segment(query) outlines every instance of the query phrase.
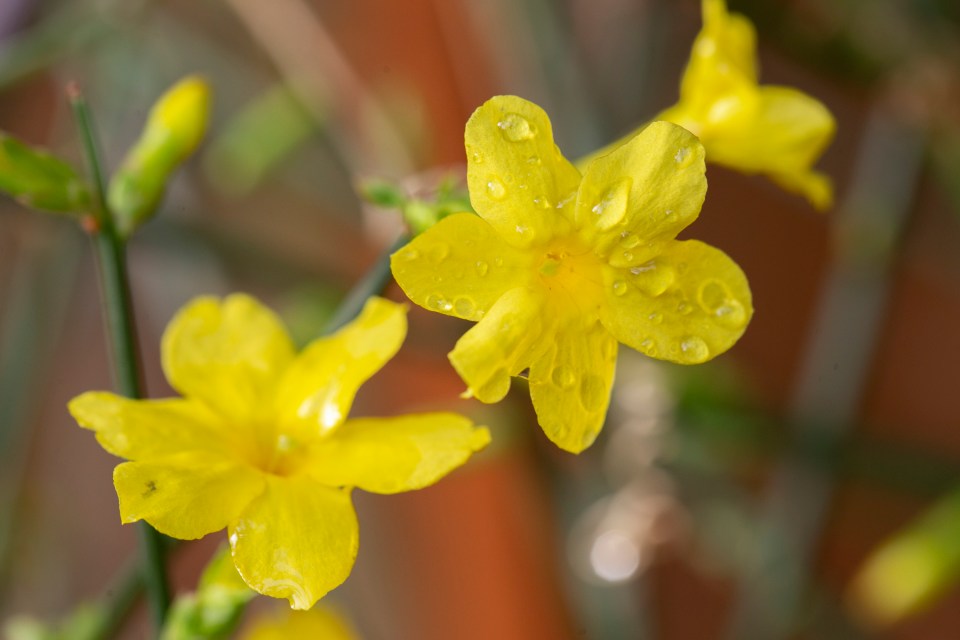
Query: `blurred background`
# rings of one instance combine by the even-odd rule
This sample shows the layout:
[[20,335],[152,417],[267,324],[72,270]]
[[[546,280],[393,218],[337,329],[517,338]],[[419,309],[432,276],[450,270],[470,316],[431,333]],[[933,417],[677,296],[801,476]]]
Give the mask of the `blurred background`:
[[[354,416],[454,408],[493,428],[493,446],[433,488],[394,497],[355,493],[362,534],[361,554],[352,577],[329,597],[368,640],[892,638],[902,640],[960,637],[960,382],[960,5],[953,0],[729,0],[758,27],[761,82],[794,86],[822,100],[838,119],[838,134],[819,166],[836,182],[836,207],[822,215],[766,180],[708,166],[709,191],[700,219],[683,233],[722,248],[744,268],[753,289],[756,317],[738,346],[708,365],[686,369],[655,362],[623,347],[607,426],[592,449],[577,457],[558,451],[540,432],[522,387],[496,407],[457,399],[464,387],[444,357],[468,324],[413,308],[406,347],[360,394]],[[463,126],[471,111],[493,94],[516,93],[545,107],[564,155],[574,159],[620,136],[676,101],[680,77],[700,22],[700,3],[690,0],[0,0],[0,129],[83,165],[63,89],[73,79],[89,94],[108,167],[115,168],[139,133],[149,106],[173,81],[196,71],[208,77],[216,98],[208,142],[173,182],[160,214],[130,243],[133,289],[149,392],[155,398],[172,394],[159,369],[158,340],[173,311],[197,294],[249,291],[282,313],[300,343],[315,337],[341,298],[403,230],[401,215],[358,196],[372,180],[397,186],[407,205],[460,193],[464,171]],[[116,588],[115,576],[135,553],[136,530],[120,526],[111,479],[114,460],[66,414],[66,401],[84,390],[110,387],[93,258],[83,231],[64,219],[32,212],[0,198],[0,621],[18,613],[54,620]],[[189,591],[223,534],[177,548],[173,563],[176,588]],[[908,551],[867,577],[863,590],[849,586],[871,557],[892,539]],[[120,637],[144,638],[148,617],[138,609]],[[254,610],[282,604],[257,599]]]

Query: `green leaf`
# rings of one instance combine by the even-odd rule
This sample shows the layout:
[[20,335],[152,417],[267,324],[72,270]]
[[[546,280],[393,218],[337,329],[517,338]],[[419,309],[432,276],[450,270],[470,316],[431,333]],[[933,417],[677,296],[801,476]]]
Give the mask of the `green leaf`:
[[87,186],[70,165],[49,153],[31,147],[0,131],[0,189],[29,207],[53,212],[79,214],[89,210],[90,196]]

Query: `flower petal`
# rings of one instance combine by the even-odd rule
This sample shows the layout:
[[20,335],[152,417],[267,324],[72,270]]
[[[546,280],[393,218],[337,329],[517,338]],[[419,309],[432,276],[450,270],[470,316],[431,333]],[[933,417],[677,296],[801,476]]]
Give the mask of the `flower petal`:
[[539,423],[550,440],[566,451],[579,453],[591,445],[604,424],[612,387],[617,353],[617,341],[598,321],[588,325],[580,318],[568,317],[560,320],[546,352],[531,364],[529,382],[531,397]]
[[823,104],[814,98],[792,88],[776,86],[764,86],[759,88],[755,101],[743,126],[732,127],[722,135],[718,132],[709,144],[710,161],[747,171],[767,174],[788,190],[801,193],[820,209],[830,205],[832,194],[828,179],[810,169],[833,138],[836,126],[833,116]]
[[95,431],[97,440],[105,450],[114,455],[132,460],[160,457],[190,451],[222,452],[224,448],[224,439],[231,436],[218,423],[216,416],[201,402],[187,399],[133,400],[107,392],[86,392],[70,401],[67,408],[81,427]]
[[168,380],[173,387],[185,396],[201,400],[222,415],[240,422],[246,422],[269,411],[275,381],[294,357],[293,346],[282,324],[275,314],[249,295],[235,294],[221,300],[209,297],[197,298],[178,312],[165,331],[162,342],[163,367]]
[[603,323],[618,340],[650,356],[682,364],[696,364],[710,359],[729,349],[744,332],[753,314],[752,297],[746,277],[738,266],[723,252],[698,241],[671,242],[654,260],[629,270],[608,269],[605,273],[607,305]]
[[332,336],[321,338],[309,344],[288,368],[279,385],[275,405],[281,424],[293,430],[302,429],[307,436],[330,430],[341,424],[347,415],[359,387],[386,363],[398,350],[406,335],[406,306],[373,296],[368,300],[359,316]]
[[230,527],[230,542],[237,570],[248,586],[261,594],[278,598],[288,598],[293,609],[308,609],[319,599],[347,578],[355,561],[359,542],[358,525],[348,492],[325,487],[305,475],[284,478],[269,476],[266,489]]
[[588,167],[577,195],[576,222],[580,237],[600,255],[606,256],[613,266],[629,267],[649,260],[658,249],[658,244],[671,239],[698,216],[706,191],[706,184],[703,146],[691,133],[679,126],[666,122],[653,122],[628,142],[606,155],[596,158]]
[[469,419],[454,413],[433,413],[389,418],[367,418],[348,421],[330,437],[323,440],[312,455],[310,475],[325,485],[355,487],[377,493],[389,494],[418,489],[431,485],[467,461],[472,454],[487,446],[491,437],[485,427],[476,428]]
[[510,386],[510,377],[519,373],[530,365],[544,347],[542,336],[544,319],[542,295],[529,288],[516,288],[504,294],[478,324],[473,327],[460,338],[449,355],[450,362],[468,386],[468,392],[484,403],[499,402],[507,393]]
[[473,207],[508,243],[521,247],[544,243],[569,229],[569,222],[563,211],[563,203],[571,201],[580,180],[579,172],[560,153],[554,142],[549,118],[539,106],[516,96],[496,96],[487,101],[472,114],[465,128],[468,186]]
[[195,539],[224,528],[234,520],[264,488],[264,475],[248,466],[205,453],[189,452],[154,460],[124,463],[117,466],[113,473],[115,487],[119,498],[121,518],[125,524],[142,519],[164,534],[181,539]]
[[503,241],[490,224],[473,214],[463,213],[449,216],[415,238],[391,257],[391,265],[394,276],[400,286],[411,300],[424,308],[469,320],[479,321],[505,291],[527,283],[533,271],[531,258]]

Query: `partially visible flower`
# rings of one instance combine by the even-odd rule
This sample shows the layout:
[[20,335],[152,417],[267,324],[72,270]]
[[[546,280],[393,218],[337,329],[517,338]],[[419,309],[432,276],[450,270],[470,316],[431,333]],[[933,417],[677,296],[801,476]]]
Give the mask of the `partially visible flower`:
[[477,322],[457,343],[449,358],[473,395],[483,402],[498,402],[508,393],[510,378],[529,368],[529,388],[538,419],[547,436],[565,451],[580,452],[594,441],[604,422],[613,380],[618,340],[652,357],[688,364],[701,363],[729,349],[743,333],[753,312],[749,286],[740,268],[721,251],[697,241],[676,241],[675,236],[698,216],[706,190],[703,146],[687,130],[667,122],[653,122],[632,140],[591,163],[583,177],[554,145],[549,118],[538,106],[515,96],[498,96],[478,108],[466,124],[467,176],[472,205],[479,215],[460,213],[445,218],[391,256],[394,276],[410,299],[427,309]]
[[[829,208],[833,198],[831,181],[825,174],[811,169],[835,134],[834,117],[821,102],[798,90],[788,87],[758,84],[758,72],[755,28],[746,17],[727,12],[725,0],[702,0],[703,26],[694,43],[689,61],[681,82],[679,102],[654,117],[681,125],[699,137],[707,152],[707,160],[749,174],[758,173],[766,175],[788,191],[801,193],[818,209]],[[616,145],[611,145],[593,156],[609,152]]]
[[258,618],[249,631],[242,636],[242,640],[360,640],[360,636],[343,616],[330,607],[317,606],[309,611],[287,611],[271,617]]
[[358,527],[350,496],[351,487],[387,494],[427,487],[457,467],[489,442],[489,433],[457,414],[441,413],[345,420],[358,387],[395,355],[406,334],[405,307],[377,297],[369,300],[359,317],[332,336],[316,340],[297,355],[279,318],[252,298],[238,293],[223,300],[200,297],[181,310],[166,329],[161,347],[166,378],[184,398],[133,401],[107,392],[88,392],[70,401],[69,410],[81,426],[94,430],[99,443],[110,453],[131,460],[115,467],[114,478],[123,523],[144,519],[161,532],[180,539],[195,539],[227,527],[234,564],[246,584],[263,595],[288,599],[294,608],[306,609],[349,576],[358,548]]

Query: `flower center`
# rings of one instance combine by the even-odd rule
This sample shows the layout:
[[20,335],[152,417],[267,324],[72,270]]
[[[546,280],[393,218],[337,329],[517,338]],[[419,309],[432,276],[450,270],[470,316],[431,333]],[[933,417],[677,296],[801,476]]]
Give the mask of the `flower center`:
[[588,249],[566,245],[551,246],[545,253],[538,268],[538,280],[550,293],[550,297],[555,301],[572,303],[580,311],[586,311],[602,302],[603,281],[602,274],[602,262]]
[[306,464],[309,443],[300,440],[288,434],[269,429],[262,429],[255,444],[247,453],[246,458],[251,465],[265,473],[282,477],[288,477],[298,472]]

